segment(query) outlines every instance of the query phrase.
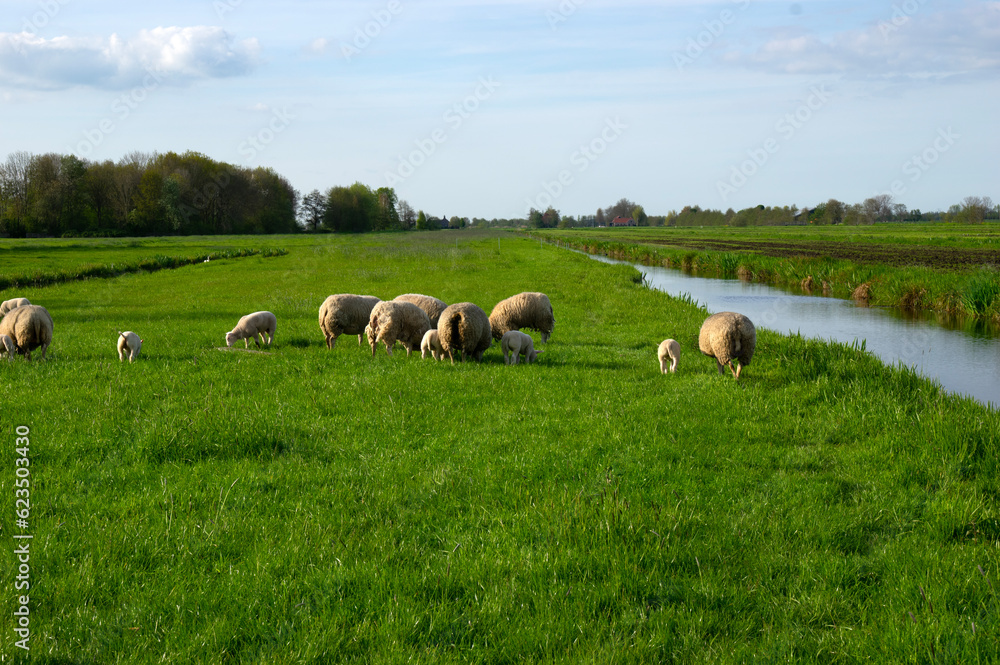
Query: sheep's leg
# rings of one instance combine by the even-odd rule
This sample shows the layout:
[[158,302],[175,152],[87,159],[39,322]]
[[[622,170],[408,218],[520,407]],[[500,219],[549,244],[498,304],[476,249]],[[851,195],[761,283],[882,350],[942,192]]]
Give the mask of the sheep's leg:
[[124,358],[123,350],[119,349],[118,354],[119,352],[119,356],[120,362],[123,362]]
[[359,347],[363,345],[362,344],[363,332],[362,334],[358,334],[358,337]]
[[716,360],[717,364],[718,372],[720,375],[724,374],[724,366],[722,362],[717,359]]
[[737,365],[735,369],[733,369],[732,363],[730,363],[730,367],[731,371],[733,371],[734,378],[738,380],[739,379],[742,368],[742,364],[741,363]]
[[449,349],[448,352],[449,357],[452,365],[454,365],[455,361],[454,360],[454,354],[452,349]]
[[520,351],[517,351],[512,353],[511,365],[517,365],[519,361]]

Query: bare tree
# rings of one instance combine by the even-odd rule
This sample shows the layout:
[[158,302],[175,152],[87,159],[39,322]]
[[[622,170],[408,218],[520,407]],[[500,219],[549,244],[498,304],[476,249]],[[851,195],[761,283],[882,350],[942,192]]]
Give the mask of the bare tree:
[[888,221],[892,216],[892,211],[893,197],[889,194],[880,194],[867,199],[862,204],[862,208],[864,220],[869,224]]
[[993,207],[993,203],[990,197],[969,196],[964,199],[961,204],[961,211],[966,219],[971,223],[982,223],[988,213]]
[[417,218],[417,214],[407,201],[403,200],[400,200],[397,205],[397,210],[401,225],[404,230],[409,230],[415,227]]
[[326,209],[326,197],[318,190],[314,189],[302,199],[301,212],[302,221],[305,227],[310,229],[315,232],[322,223]]

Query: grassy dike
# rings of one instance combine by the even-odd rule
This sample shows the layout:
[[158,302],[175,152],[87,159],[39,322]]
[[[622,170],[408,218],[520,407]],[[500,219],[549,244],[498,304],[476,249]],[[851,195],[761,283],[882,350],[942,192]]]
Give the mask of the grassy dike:
[[[1,459],[0,650],[17,658],[14,534],[30,533],[30,654],[35,663],[615,662],[988,662],[1000,656],[998,468],[1000,413],[949,395],[908,370],[887,368],[861,350],[760,331],[756,356],[738,384],[696,351],[703,310],[638,284],[636,271],[507,234],[460,231],[422,234],[269,238],[288,255],[228,259],[167,270],[0,293],[0,300],[22,295],[50,309],[56,328],[48,362],[0,362],[0,432],[6,452]],[[496,344],[479,363],[452,365],[381,351],[375,357],[347,336],[328,352],[317,324],[317,308],[329,293],[429,293],[450,302],[471,300],[489,311],[498,300],[523,290],[544,290],[554,304],[557,326],[537,365],[506,367]],[[279,316],[275,345],[267,355],[217,349],[240,315],[267,308]],[[15,429],[30,427],[30,517],[27,531],[14,525]],[[146,342],[136,364],[118,363],[114,330],[137,330]],[[656,345],[670,335],[683,347],[677,375],[659,374]]]

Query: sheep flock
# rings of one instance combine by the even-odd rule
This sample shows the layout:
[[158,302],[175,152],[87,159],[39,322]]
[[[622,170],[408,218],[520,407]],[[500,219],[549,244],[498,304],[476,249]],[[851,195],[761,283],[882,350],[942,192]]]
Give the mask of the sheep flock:
[[[371,295],[337,294],[328,296],[319,307],[318,323],[328,349],[333,350],[340,334],[358,335],[359,346],[366,335],[373,357],[380,342],[390,357],[397,342],[404,347],[408,356],[417,349],[423,358],[459,360],[473,359],[479,362],[495,340],[500,342],[504,364],[516,365],[521,357],[527,365],[536,362],[542,351],[534,349],[534,340],[521,329],[532,329],[540,333],[541,343],[547,343],[556,322],[548,295],[540,292],[523,292],[499,301],[489,314],[472,302],[449,304],[433,296],[408,293],[387,301]],[[707,317],[699,330],[698,346],[701,353],[715,360],[719,375],[727,365],[738,381],[744,367],[750,365],[756,346],[756,329],[748,317],[735,312],[721,312]],[[0,303],[0,356],[13,360],[17,354],[30,360],[33,350],[40,349],[43,360],[52,341],[53,321],[46,307],[31,304],[26,298],[13,298]],[[275,313],[261,310],[241,317],[234,328],[224,335],[227,349],[242,339],[247,350],[252,339],[257,347],[272,344],[278,326]],[[675,339],[667,338],[657,346],[658,365],[663,374],[677,372],[681,346]],[[137,359],[143,342],[137,333],[116,331],[116,348],[120,361]]]

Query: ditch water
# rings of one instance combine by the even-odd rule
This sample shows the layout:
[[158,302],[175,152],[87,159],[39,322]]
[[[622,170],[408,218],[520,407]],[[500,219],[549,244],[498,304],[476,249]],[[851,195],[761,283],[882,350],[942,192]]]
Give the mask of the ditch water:
[[591,255],[593,259],[606,263],[631,265],[644,274],[646,283],[652,288],[677,296],[688,294],[711,313],[723,311],[736,311],[748,316],[755,325],[781,333],[846,343],[864,342],[867,349],[888,365],[903,364],[936,381],[948,392],[965,395],[994,408],[1000,408],[1000,331],[985,324],[975,323],[960,328],[941,325],[932,318],[909,318],[896,311],[858,306],[854,302],[833,298],[792,294],[767,285],[743,282],[739,280],[696,277],[677,270],[613,260],[603,256]]

